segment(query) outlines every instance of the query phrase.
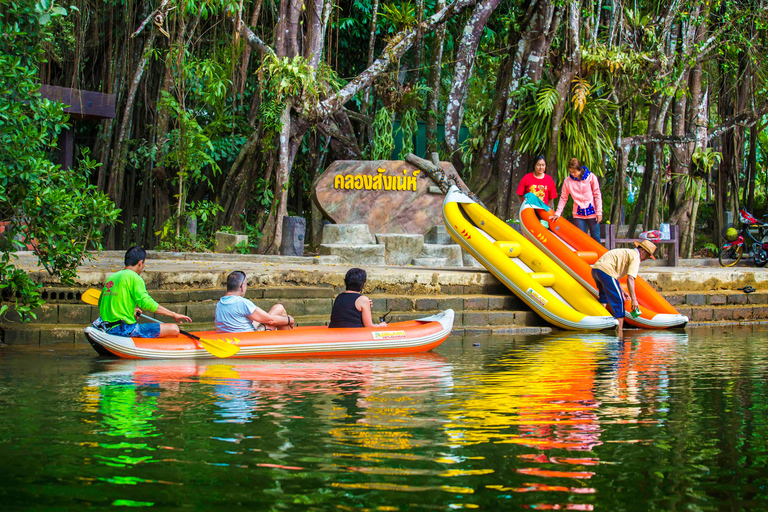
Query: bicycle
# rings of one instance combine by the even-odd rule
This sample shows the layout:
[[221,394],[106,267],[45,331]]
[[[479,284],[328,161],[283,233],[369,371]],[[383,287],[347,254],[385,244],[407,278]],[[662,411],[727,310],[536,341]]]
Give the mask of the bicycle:
[[[747,246],[747,251],[753,258],[757,267],[764,267],[768,262],[768,237],[766,233],[768,223],[761,223],[753,216],[742,208],[739,213],[739,222],[741,226],[741,231],[733,225],[728,225],[723,229],[722,234],[726,241],[720,249],[718,256],[719,262],[722,267],[731,267],[740,261],[744,253],[744,247]],[[752,234],[756,227],[757,238]]]

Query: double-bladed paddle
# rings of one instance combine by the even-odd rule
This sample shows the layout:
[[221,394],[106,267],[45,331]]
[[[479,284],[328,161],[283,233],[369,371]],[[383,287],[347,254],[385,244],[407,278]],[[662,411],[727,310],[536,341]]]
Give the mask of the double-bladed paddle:
[[[181,334],[195,340],[199,341],[203,348],[213,355],[220,358],[230,357],[238,353],[240,349],[237,345],[221,340],[201,338],[186,331],[180,330]],[[81,299],[86,303],[91,305],[98,306],[99,299],[101,295],[101,291],[91,288],[82,294]],[[141,314],[141,317],[154,322],[162,323],[160,320]]]

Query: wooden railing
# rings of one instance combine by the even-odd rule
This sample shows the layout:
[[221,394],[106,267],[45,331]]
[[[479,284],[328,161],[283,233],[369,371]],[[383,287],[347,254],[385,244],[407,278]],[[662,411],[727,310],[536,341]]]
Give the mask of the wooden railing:
[[[676,225],[670,225],[670,239],[658,240],[651,240],[657,247],[661,245],[670,245],[667,254],[667,261],[670,266],[677,266],[679,262],[679,227]],[[604,231],[604,245],[610,250],[615,249],[618,244],[629,244],[643,239],[637,238],[617,238],[617,225],[603,225]]]

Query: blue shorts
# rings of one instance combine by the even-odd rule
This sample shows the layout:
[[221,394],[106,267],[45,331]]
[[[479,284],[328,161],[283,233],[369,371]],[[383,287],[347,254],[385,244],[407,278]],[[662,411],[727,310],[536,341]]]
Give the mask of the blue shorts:
[[601,304],[608,304],[614,318],[625,318],[625,311],[623,294],[618,280],[599,269],[592,269],[592,276],[595,281],[599,293],[598,300]]
[[108,332],[106,333],[118,336],[141,338],[155,338],[159,337],[160,331],[160,323],[141,323],[129,324],[121,323],[106,331]]

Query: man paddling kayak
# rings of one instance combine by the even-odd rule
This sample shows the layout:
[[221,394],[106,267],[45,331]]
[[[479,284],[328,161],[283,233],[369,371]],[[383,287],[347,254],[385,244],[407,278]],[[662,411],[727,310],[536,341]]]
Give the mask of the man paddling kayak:
[[145,311],[156,313],[173,318],[176,322],[191,322],[191,318],[169,310],[155,302],[147,291],[145,284],[140,276],[146,265],[146,252],[141,246],[133,246],[126,252],[124,260],[125,268],[108,277],[98,302],[100,317],[93,323],[94,327],[113,335],[140,338],[177,337],[180,332],[178,325],[169,323],[155,323],[139,324],[136,319]]

